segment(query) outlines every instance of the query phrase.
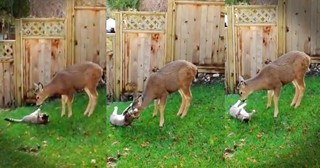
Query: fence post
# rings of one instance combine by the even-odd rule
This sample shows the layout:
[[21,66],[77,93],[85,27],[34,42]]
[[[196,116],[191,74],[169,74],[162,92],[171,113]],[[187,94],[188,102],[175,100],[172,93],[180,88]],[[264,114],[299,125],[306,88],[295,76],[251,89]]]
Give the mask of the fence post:
[[286,9],[285,1],[287,0],[278,0],[278,8],[277,6],[278,12],[278,21],[279,25],[278,30],[278,49],[277,58],[282,55],[286,52],[286,35],[286,25],[285,21],[286,13],[285,7]]
[[65,66],[68,66],[74,64],[75,57],[74,52],[75,39],[74,36],[75,36],[74,29],[74,20],[75,22],[74,15],[74,0],[68,0],[67,3],[66,29],[66,37],[65,35],[66,40],[65,53]]
[[174,60],[175,60],[174,55],[174,42],[175,30],[174,26],[175,16],[175,0],[168,0],[168,6],[166,20],[167,18],[167,27],[166,38],[167,36],[166,45],[166,53],[164,63],[165,64]]
[[122,63],[123,59],[122,52],[123,49],[122,44],[122,39],[121,18],[121,14],[122,13],[119,12],[115,13],[116,27],[115,41],[114,60],[114,88],[115,98],[118,99],[120,98],[120,92],[122,85]]
[[234,37],[234,24],[233,6],[226,6],[227,12],[228,21],[227,36],[227,53],[225,69],[226,81],[226,92],[229,93],[234,93],[235,89],[236,78],[235,67],[235,52],[234,48],[235,44]]
[[16,105],[19,106],[22,104],[22,100],[23,88],[22,84],[23,80],[22,65],[22,59],[21,50],[22,46],[21,29],[21,19],[16,19],[15,24],[15,41],[14,60],[14,82],[16,87],[15,88],[15,97]]

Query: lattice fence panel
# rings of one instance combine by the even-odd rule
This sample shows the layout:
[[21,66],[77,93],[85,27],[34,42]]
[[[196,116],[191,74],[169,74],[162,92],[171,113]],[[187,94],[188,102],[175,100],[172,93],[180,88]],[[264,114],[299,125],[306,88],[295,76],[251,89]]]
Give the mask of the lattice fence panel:
[[143,13],[136,14],[132,13],[123,13],[122,17],[123,17],[124,24],[123,25],[123,30],[135,30],[154,31],[164,31],[166,27],[166,17],[165,13],[159,13],[152,15],[154,14],[147,13],[143,14]]
[[14,41],[7,42],[5,41],[0,41],[0,61],[3,61],[12,60],[14,55],[14,49],[15,45]]
[[63,20],[48,21],[46,20],[23,20],[22,23],[22,35],[25,36],[34,36],[57,37],[64,37],[65,33],[65,21]]
[[276,6],[272,6],[267,8],[258,6],[254,7],[255,6],[250,6],[250,8],[246,7],[238,6],[234,8],[235,20],[235,24],[276,24],[277,20],[277,8]]

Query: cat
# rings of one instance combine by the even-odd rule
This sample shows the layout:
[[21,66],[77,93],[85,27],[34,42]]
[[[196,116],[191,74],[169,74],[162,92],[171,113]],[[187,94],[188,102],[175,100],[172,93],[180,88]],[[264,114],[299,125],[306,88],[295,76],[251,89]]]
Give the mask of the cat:
[[4,120],[14,123],[19,123],[36,124],[47,124],[49,121],[49,115],[45,113],[42,113],[39,107],[37,110],[30,114],[25,116],[21,119],[5,118]]
[[252,114],[255,113],[255,110],[252,111],[252,113],[249,113],[243,108],[248,104],[244,103],[243,104],[239,106],[239,104],[242,102],[239,100],[232,106],[231,107],[229,111],[229,114],[234,117],[242,121],[248,122],[251,118]]
[[116,105],[114,108],[114,110],[110,117],[110,122],[112,125],[119,126],[126,126],[130,125],[131,122],[128,121],[131,119],[129,119],[131,115],[125,115],[128,113],[132,113],[132,109],[130,107],[132,106],[132,102],[124,111],[122,114],[117,114],[118,108]]

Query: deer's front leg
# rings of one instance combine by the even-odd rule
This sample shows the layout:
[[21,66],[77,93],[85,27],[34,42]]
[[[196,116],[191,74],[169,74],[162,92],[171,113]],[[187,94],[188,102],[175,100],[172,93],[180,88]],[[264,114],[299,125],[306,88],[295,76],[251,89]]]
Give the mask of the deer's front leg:
[[73,96],[68,96],[68,100],[67,98],[68,102],[67,100],[68,106],[68,117],[70,118],[72,115],[72,108]]
[[155,99],[154,102],[154,108],[153,112],[152,117],[155,117],[157,115],[159,108],[160,99]]
[[270,108],[271,106],[271,101],[273,94],[274,96],[274,91],[272,90],[268,90],[267,93],[268,100],[267,101],[267,108]]
[[159,125],[162,129],[164,122],[164,111],[166,103],[167,95],[163,95],[160,99],[160,120]]
[[62,104],[61,109],[61,116],[62,118],[65,114],[65,104],[67,103],[68,97],[65,95],[61,95],[61,106]]
[[278,109],[278,103],[280,91],[281,87],[277,88],[274,90],[274,99],[273,97],[274,101],[274,118],[277,118],[279,110]]

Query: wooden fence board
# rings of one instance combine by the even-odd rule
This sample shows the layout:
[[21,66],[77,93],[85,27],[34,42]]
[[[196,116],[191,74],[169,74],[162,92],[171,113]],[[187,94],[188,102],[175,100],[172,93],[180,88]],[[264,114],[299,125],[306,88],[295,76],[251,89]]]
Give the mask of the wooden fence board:
[[5,82],[4,77],[4,72],[3,63],[0,63],[0,96],[1,94],[0,100],[0,104],[3,105],[4,105],[4,98],[5,96],[4,93],[5,95],[4,90],[4,80]]

